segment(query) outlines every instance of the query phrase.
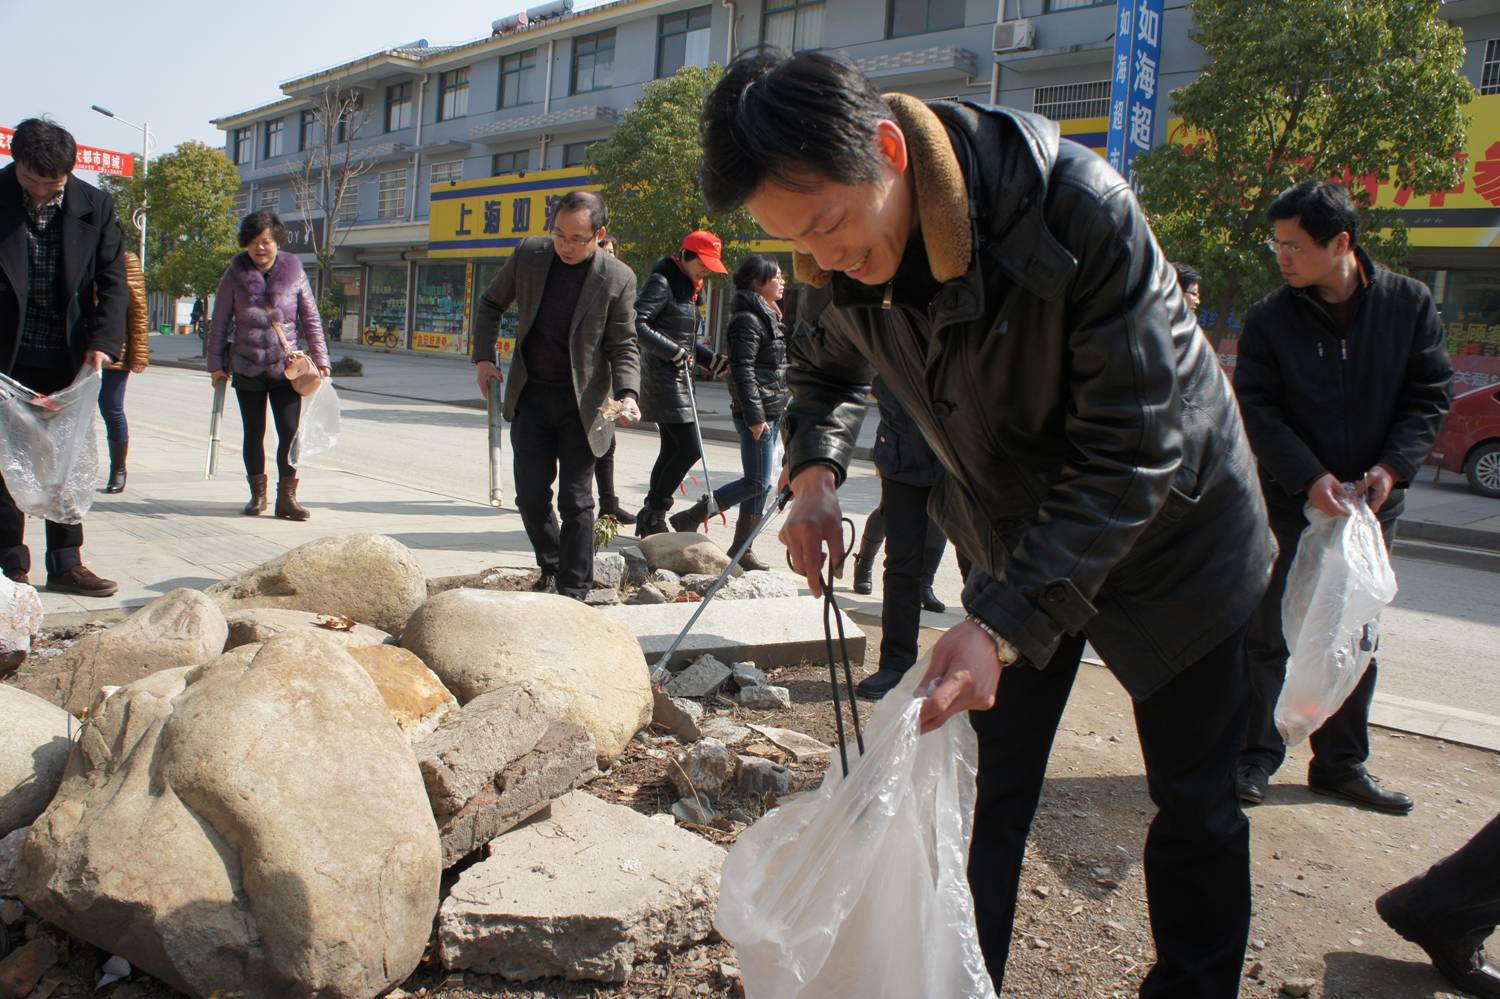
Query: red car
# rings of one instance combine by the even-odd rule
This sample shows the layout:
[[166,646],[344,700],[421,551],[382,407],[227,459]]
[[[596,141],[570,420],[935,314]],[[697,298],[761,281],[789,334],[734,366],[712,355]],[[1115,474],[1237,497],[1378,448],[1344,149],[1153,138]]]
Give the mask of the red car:
[[1500,383],[1469,390],[1455,397],[1445,425],[1427,462],[1446,470],[1463,472],[1474,490],[1485,496],[1500,498]]

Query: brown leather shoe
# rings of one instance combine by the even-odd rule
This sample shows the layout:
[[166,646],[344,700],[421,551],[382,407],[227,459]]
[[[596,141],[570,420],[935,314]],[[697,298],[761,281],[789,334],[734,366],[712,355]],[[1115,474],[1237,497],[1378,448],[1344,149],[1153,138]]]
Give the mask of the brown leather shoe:
[[101,578],[82,564],[61,572],[49,572],[46,584],[47,591],[94,597],[106,597],[115,594],[119,585],[114,581]]
[[243,515],[256,516],[265,511],[267,507],[267,489],[268,477],[264,474],[246,476],[251,492],[251,496],[249,501],[242,510]]
[[14,569],[5,569],[4,574],[8,579],[15,583],[22,584],[29,584],[29,574],[27,570],[16,568]]
[[300,505],[296,498],[298,478],[279,479],[274,515],[279,518],[295,521],[305,521],[310,519],[310,511]]

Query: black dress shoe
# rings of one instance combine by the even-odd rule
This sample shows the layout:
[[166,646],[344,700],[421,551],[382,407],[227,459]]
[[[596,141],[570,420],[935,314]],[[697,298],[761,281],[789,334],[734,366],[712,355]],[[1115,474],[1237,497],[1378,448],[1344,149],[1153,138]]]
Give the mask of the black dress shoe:
[[1256,805],[1263,803],[1269,784],[1269,775],[1260,767],[1252,765],[1239,767],[1236,777],[1237,791],[1239,799],[1243,804]]
[[1412,901],[1419,878],[1388,891],[1376,900],[1376,908],[1383,921],[1402,937],[1422,948],[1428,955],[1438,972],[1452,985],[1468,994],[1489,999],[1500,999],[1500,969],[1489,963],[1480,949],[1468,947],[1457,939],[1447,938],[1435,927],[1430,912],[1421,911]]
[[531,592],[548,593],[554,594],[558,593],[557,582],[557,573],[551,571],[543,570],[535,583],[531,587]]
[[617,500],[610,503],[600,502],[599,517],[610,516],[623,526],[630,526],[636,523],[635,515],[620,507]]
[[1362,772],[1338,782],[1331,782],[1309,776],[1308,787],[1315,793],[1351,801],[1359,805],[1391,814],[1405,815],[1412,811],[1414,804],[1412,799],[1404,793],[1383,790],[1368,773]]
[[856,693],[859,697],[872,700],[879,700],[897,686],[905,676],[905,672],[892,669],[881,668],[874,674],[861,681],[856,687]]
[[927,586],[923,588],[921,600],[921,610],[937,613],[942,613],[946,611],[946,606],[937,596],[933,587]]

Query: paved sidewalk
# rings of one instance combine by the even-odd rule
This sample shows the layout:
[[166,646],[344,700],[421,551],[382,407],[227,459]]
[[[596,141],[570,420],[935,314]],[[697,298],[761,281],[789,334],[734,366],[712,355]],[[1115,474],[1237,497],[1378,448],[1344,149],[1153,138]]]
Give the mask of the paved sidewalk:
[[[337,343],[330,346],[333,357],[354,356],[365,366],[362,377],[336,380],[340,391],[482,408],[475,385],[472,366],[465,356],[401,352]],[[1401,521],[1400,536],[1405,540],[1500,553],[1500,500],[1474,494],[1461,475],[1446,474],[1439,483],[1429,467],[1408,492],[1407,509]],[[704,439],[738,444],[738,437],[730,418],[728,389],[723,382],[702,382],[697,388]],[[170,363],[201,369],[201,351],[196,336],[155,336],[151,337],[153,363]],[[872,413],[862,426],[855,458],[869,461],[878,421]],[[635,432],[655,434],[648,426]]]

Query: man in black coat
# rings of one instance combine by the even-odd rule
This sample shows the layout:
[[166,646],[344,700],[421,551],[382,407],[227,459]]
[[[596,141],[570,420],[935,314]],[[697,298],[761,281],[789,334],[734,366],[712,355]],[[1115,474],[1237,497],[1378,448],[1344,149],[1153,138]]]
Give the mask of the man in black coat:
[[[1288,650],[1282,630],[1281,603],[1290,566],[1307,520],[1302,511],[1307,504],[1331,516],[1347,516],[1350,511],[1343,483],[1352,483],[1378,517],[1389,549],[1408,486],[1431,449],[1449,408],[1451,373],[1441,320],[1425,285],[1377,267],[1357,242],[1359,218],[1346,188],[1310,179],[1287,190],[1267,210],[1276,235],[1269,243],[1287,284],[1251,307],[1240,342],[1234,384],[1259,467],[1263,491],[1280,550],[1273,577],[1247,637],[1252,692],[1251,717],[1238,773],[1240,799],[1253,805],[1264,800],[1270,776],[1284,760],[1286,747],[1274,723],[1274,709],[1283,684]],[[1341,708],[1311,738],[1310,789],[1390,813],[1405,814],[1414,806],[1409,796],[1381,788],[1364,769],[1369,750],[1367,723],[1378,671],[1374,659]]]
[[743,203],[772,237],[792,240],[800,277],[812,284],[791,352],[788,461],[794,500],[781,536],[815,595],[825,557],[840,576],[843,553],[837,492],[853,450],[872,373],[878,373],[942,462],[929,510],[972,565],[962,599],[968,617],[938,641],[924,680],[923,727],[929,731],[965,710],[979,737],[979,773],[969,870],[981,945],[997,989],[1003,978],[1025,845],[1051,747],[1087,637],[1132,696],[1155,815],[1144,852],[1157,961],[1141,988],[1146,997],[1229,997],[1238,993],[1250,910],[1249,831],[1236,796],[1233,767],[1245,724],[1244,629],[1270,574],[1273,543],[1230,387],[1128,185],[1096,154],[1068,140],[1044,117],[999,108],[880,94],[850,62],[831,53],[748,54],[731,65],[705,104],[703,182],[710,211]]
[[[633,334],[634,274],[623,262],[597,248],[608,220],[604,200],[593,192],[569,192],[555,209],[552,237],[524,239],[480,298],[472,356],[481,393],[487,397],[495,382],[504,381],[504,418],[510,422],[517,505],[541,571],[533,590],[585,599],[593,583],[594,462],[610,450],[615,426],[601,415],[601,407],[613,399],[621,402],[623,422],[638,421],[639,357]],[[502,317],[513,301],[521,319],[507,381],[493,362]],[[557,482],[557,515],[553,510],[553,482]]]
[[[16,162],[0,171],[0,371],[39,393],[55,393],[71,384],[85,365],[97,369],[119,358],[123,350],[129,296],[123,257],[123,239],[111,196],[71,175],[76,157],[76,142],[66,130],[46,120],[28,119],[17,125],[10,147]],[[45,522],[47,590],[99,598],[116,593],[117,583],[99,577],[82,564],[83,525]],[[24,540],[25,516],[0,480],[0,569],[13,581],[28,582],[32,559]]]

